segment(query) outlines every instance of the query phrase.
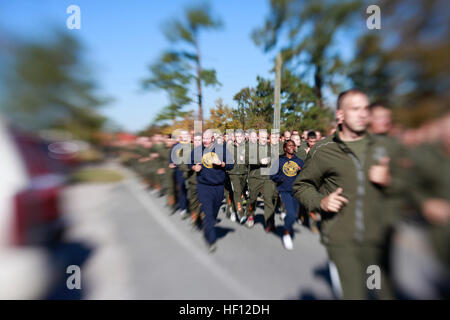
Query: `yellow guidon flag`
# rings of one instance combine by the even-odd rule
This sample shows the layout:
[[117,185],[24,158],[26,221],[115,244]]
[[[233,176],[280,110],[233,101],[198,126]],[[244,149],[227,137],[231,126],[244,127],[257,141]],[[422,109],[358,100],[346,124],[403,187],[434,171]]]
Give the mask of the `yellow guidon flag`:
[[213,167],[213,162],[215,162],[220,161],[220,160],[217,154],[213,152],[209,152],[205,154],[204,154],[202,158],[202,163],[204,167],[209,168],[209,169]]
[[292,161],[287,161],[283,166],[283,172],[286,176],[291,177],[295,176],[300,168],[298,164],[296,162]]

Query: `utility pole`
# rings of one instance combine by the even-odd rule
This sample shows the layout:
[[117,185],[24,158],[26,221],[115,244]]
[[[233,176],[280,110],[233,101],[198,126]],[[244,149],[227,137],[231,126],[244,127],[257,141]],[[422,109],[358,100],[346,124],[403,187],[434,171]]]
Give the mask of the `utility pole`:
[[276,74],[275,80],[274,99],[274,114],[273,131],[277,131],[280,132],[280,102],[281,80],[281,72],[282,60],[281,53],[278,53],[276,60],[275,68]]
[[[276,75],[275,75],[274,98],[274,115],[272,133],[280,133],[280,104],[281,82],[281,72],[282,60],[281,53],[278,53],[276,58],[275,67]],[[270,146],[271,150],[271,163],[270,167],[261,168],[261,175],[271,175],[275,174],[278,170],[279,162],[279,147],[273,144]]]

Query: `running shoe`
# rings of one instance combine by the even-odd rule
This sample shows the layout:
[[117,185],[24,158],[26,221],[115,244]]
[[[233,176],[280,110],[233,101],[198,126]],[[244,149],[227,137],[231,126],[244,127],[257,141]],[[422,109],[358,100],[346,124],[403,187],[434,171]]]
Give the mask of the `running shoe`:
[[266,233],[273,232],[275,231],[275,227],[273,222],[268,222],[266,226],[265,231]]
[[181,210],[180,215],[183,220],[187,218],[188,218],[189,214],[188,216],[186,209],[182,209],[184,210]]
[[209,249],[208,249],[211,254],[215,252],[217,250],[217,246],[216,243],[211,243],[213,244],[209,244]]
[[254,224],[254,220],[253,216],[249,216],[247,220],[246,225],[249,228],[253,228]]
[[293,244],[291,236],[289,234],[285,234],[282,239],[283,240],[283,244],[285,248],[285,249],[289,250],[293,250]]

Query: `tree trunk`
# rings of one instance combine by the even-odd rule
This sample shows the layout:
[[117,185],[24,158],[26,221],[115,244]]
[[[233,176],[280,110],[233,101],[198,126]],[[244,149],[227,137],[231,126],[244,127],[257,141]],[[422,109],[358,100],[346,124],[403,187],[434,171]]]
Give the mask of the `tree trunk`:
[[322,68],[321,68],[320,64],[316,64],[316,70],[314,76],[314,91],[316,95],[317,99],[317,104],[321,110],[323,107],[323,100],[322,93],[323,81],[321,72]]
[[274,93],[274,110],[273,129],[278,131],[281,129],[280,126],[280,105],[281,83],[281,76],[282,58],[281,53],[278,53],[276,60],[275,70],[276,70],[275,84]]

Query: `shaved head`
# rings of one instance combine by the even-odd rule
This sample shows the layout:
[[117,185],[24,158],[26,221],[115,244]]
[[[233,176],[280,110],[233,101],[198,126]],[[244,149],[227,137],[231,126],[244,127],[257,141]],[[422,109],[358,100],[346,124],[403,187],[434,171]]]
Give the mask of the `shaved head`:
[[203,145],[206,147],[210,146],[214,140],[214,134],[212,130],[211,129],[207,129],[203,134]]

